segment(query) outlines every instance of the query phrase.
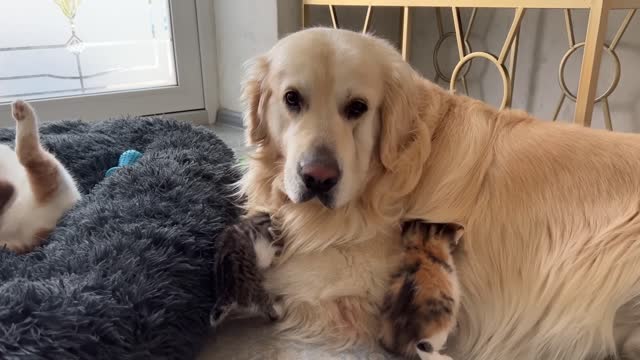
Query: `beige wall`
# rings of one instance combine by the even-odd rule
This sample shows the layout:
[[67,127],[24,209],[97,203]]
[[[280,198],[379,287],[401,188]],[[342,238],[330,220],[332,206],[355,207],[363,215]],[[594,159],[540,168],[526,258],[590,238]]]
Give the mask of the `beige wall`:
[[[558,65],[568,46],[562,10],[528,10],[523,21],[513,103],[513,107],[525,109],[543,118],[551,118],[561,92],[557,79]],[[614,129],[622,131],[640,132],[640,60],[640,15],[636,15],[618,47],[622,68],[622,76],[619,85],[610,99]],[[432,50],[437,40],[437,30],[434,10],[429,8],[412,9],[413,26],[410,63],[429,79],[434,77]],[[509,9],[490,10],[478,10],[478,15],[470,37],[471,46],[475,50],[488,50],[493,53],[498,53],[511,23],[514,11]],[[468,78],[471,96],[485,100],[495,105],[499,104],[502,94],[502,83],[498,72],[488,61],[478,60],[473,63]],[[371,31],[399,43],[402,11],[398,8],[374,8]],[[338,19],[341,27],[360,30],[365,16],[365,9],[356,7],[337,7]],[[443,46],[440,61],[449,74],[457,60],[457,53],[454,40],[450,39]],[[568,62],[567,81],[571,89],[577,88],[577,78],[582,51]],[[604,91],[613,77],[613,62],[605,55],[600,78],[599,92]],[[577,41],[583,41],[587,14],[583,11],[574,11],[575,32]],[[331,24],[327,7],[314,7],[311,12],[311,24]],[[625,15],[624,11],[613,11],[610,18],[608,40],[611,38]],[[559,117],[563,119],[573,119],[574,102],[567,100]],[[603,128],[603,120],[601,106],[596,104],[593,126]],[[452,30],[450,9],[442,9],[446,29]],[[471,9],[463,9],[462,16],[465,25]]]
[[239,99],[244,64],[248,60],[272,47],[277,41],[281,37],[300,28],[300,1],[296,0],[213,0],[214,5],[217,61],[217,70],[220,107],[235,111],[240,111],[241,107]]
[[217,60],[220,107],[240,111],[239,95],[244,63],[257,54],[269,49],[278,40],[277,19],[277,11],[276,0],[213,0],[214,4]]

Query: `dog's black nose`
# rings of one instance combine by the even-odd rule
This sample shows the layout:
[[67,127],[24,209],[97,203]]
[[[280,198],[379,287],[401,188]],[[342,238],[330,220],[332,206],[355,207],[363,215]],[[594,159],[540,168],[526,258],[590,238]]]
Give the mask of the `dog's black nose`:
[[321,147],[305,154],[299,164],[298,173],[306,187],[308,191],[318,195],[329,192],[338,182],[340,178],[340,171],[338,163],[331,151],[325,147]]

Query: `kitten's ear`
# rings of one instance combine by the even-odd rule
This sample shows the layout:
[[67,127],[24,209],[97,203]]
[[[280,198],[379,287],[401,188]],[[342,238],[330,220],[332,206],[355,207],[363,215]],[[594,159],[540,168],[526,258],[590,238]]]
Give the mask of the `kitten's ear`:
[[452,238],[452,243],[456,245],[457,245],[464,234],[464,227],[461,225],[457,224],[453,224],[450,226],[452,226],[454,230]]
[[15,190],[14,186],[11,183],[4,179],[0,179],[0,216],[6,210],[8,209],[8,206],[14,198]]

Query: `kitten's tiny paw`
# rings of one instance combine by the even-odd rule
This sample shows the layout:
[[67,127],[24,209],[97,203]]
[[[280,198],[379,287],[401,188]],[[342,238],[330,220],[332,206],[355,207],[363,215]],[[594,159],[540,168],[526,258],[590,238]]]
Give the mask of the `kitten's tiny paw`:
[[273,254],[277,257],[281,256],[284,246],[284,241],[283,239],[273,227],[269,227],[268,230],[273,240],[270,245],[275,249],[275,254]]
[[218,327],[225,319],[229,314],[233,308],[234,308],[235,304],[229,304],[231,305],[215,306],[210,313],[209,321],[212,328]]
[[442,354],[437,351],[435,351],[432,345],[429,341],[421,341],[416,345],[416,349],[418,356],[421,360],[454,360],[450,357]]
[[421,246],[426,235],[422,230],[423,223],[419,221],[410,221],[403,224],[402,235],[402,242],[405,247],[412,247]]
[[284,315],[284,305],[281,300],[275,300],[272,305],[270,310],[267,315],[271,321],[277,321],[282,319]]
[[432,344],[428,341],[420,341],[416,346],[418,353],[428,353],[430,354],[434,352],[434,350]]
[[221,322],[222,322],[223,318],[222,313],[217,310],[213,310],[215,311],[211,311],[209,318],[209,322],[211,327],[214,328],[218,327]]
[[17,121],[21,121],[27,118],[31,113],[31,109],[29,105],[25,102],[21,100],[18,100],[13,103],[12,104],[12,114],[15,120]]
[[261,237],[254,242],[254,249],[256,256],[256,264],[259,269],[263,270],[268,268],[273,264],[274,260],[277,255],[277,249],[273,246],[274,245]]

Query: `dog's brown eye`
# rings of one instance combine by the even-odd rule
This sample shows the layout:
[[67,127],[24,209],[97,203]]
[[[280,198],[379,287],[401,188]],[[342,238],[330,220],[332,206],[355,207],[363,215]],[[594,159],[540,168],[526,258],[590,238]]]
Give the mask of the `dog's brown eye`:
[[284,99],[285,103],[290,110],[292,111],[299,112],[302,106],[302,97],[299,92],[294,90],[290,90],[285,93]]
[[368,108],[367,104],[362,100],[357,99],[349,102],[346,107],[344,113],[345,111],[345,116],[349,119],[356,119],[360,117],[367,112]]

